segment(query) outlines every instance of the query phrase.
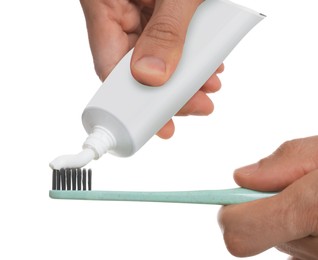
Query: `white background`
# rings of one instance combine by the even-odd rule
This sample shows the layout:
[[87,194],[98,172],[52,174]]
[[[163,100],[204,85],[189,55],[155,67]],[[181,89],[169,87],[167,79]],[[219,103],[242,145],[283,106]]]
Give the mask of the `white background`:
[[[217,222],[218,206],[177,204],[63,201],[49,199],[48,194],[51,183],[51,172],[47,164],[59,154],[78,152],[86,135],[81,124],[81,112],[100,84],[94,72],[87,38],[84,18],[78,1],[0,1],[0,53],[1,177],[0,185],[1,211],[0,232],[1,242],[0,259],[119,259],[236,259],[226,251]],[[236,2],[257,10],[268,16],[243,40],[225,62],[226,69],[222,76],[223,87],[221,91],[211,96],[215,104],[215,111],[211,116],[198,118],[190,117],[176,119],[176,134],[171,140],[165,141],[155,137],[134,156],[124,159],[107,155],[89,165],[94,171],[94,188],[108,190],[185,190],[230,188],[236,186],[231,176],[234,169],[257,160],[271,153],[285,140],[317,134],[318,130],[317,117],[318,105],[316,93],[317,79],[318,41],[316,35],[318,23],[316,1],[238,0]],[[272,249],[251,259],[286,259],[287,255]]]

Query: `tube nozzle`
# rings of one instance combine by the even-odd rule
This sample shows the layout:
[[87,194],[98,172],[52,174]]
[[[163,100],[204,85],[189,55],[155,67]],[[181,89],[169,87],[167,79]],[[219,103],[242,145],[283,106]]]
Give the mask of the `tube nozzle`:
[[106,129],[102,127],[96,126],[91,134],[87,138],[83,145],[83,151],[77,154],[73,155],[63,155],[58,157],[49,164],[52,169],[59,170],[63,168],[80,168],[84,166],[94,159],[98,159],[110,149],[114,148],[116,145],[116,140],[112,134]]

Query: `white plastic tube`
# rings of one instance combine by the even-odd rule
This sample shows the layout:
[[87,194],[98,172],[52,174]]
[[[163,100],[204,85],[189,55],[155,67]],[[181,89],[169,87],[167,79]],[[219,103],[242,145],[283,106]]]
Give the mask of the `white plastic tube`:
[[[83,146],[84,152],[87,148],[95,153],[82,152],[80,156],[76,155],[67,157],[63,156],[56,159],[49,165],[53,168],[80,167],[85,165],[91,159],[97,159],[107,152],[124,157],[132,155],[138,150],[179,111],[186,102],[191,98],[222,63],[227,56],[243,37],[260,21],[264,18],[262,14],[225,0],[206,0],[198,8],[193,17],[189,26],[181,59],[172,77],[162,87],[151,87],[140,84],[132,76],[130,70],[130,63],[132,50],[124,57],[114,69],[88,104],[83,113],[82,118],[83,124],[89,136]],[[88,154],[84,160],[82,154]]]

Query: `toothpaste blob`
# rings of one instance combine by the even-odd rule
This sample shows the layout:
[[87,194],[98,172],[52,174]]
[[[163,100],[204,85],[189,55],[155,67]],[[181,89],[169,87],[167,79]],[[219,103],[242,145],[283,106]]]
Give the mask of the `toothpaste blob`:
[[95,155],[94,151],[90,149],[85,149],[80,152],[80,153],[73,155],[63,155],[58,157],[49,164],[49,165],[52,169],[56,169],[58,170],[64,168],[80,168],[84,166],[94,159]]

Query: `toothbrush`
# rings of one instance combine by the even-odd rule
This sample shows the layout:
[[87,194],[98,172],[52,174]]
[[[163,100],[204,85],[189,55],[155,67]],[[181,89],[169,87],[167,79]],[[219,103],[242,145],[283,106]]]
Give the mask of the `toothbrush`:
[[53,181],[52,190],[49,191],[49,196],[54,199],[85,200],[119,201],[161,202],[178,203],[206,204],[221,205],[226,205],[242,203],[273,196],[277,193],[273,192],[262,192],[241,188],[214,190],[181,191],[162,192],[126,191],[95,191],[91,190],[92,176],[92,171],[84,169],[61,169],[60,171],[56,170],[53,170]]

